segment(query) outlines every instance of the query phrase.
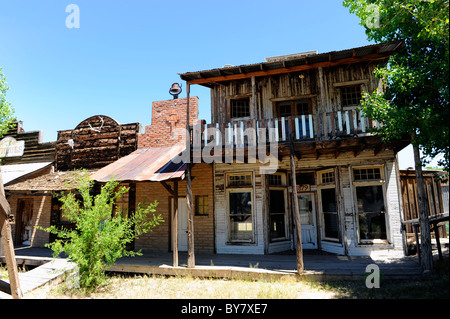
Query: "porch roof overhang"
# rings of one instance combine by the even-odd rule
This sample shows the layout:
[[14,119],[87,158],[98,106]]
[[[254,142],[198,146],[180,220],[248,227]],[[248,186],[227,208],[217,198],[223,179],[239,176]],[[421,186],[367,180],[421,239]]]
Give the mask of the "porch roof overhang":
[[[5,187],[5,191],[8,193],[14,193],[26,191],[34,192],[41,191],[55,192],[56,191],[69,191],[74,190],[81,185],[79,179],[79,174],[74,171],[62,171],[60,172],[54,172],[39,176],[35,178],[29,179],[6,186]],[[90,175],[94,173],[94,169],[89,171],[85,172]]]
[[199,84],[208,87],[213,87],[215,83],[229,81],[244,79],[253,77],[266,76],[295,72],[299,72],[322,67],[331,67],[341,65],[380,60],[386,60],[393,54],[401,49],[404,45],[404,41],[394,41],[338,51],[292,58],[279,61],[252,64],[219,68],[201,71],[190,72],[179,74],[182,80],[186,81],[190,84]]
[[49,168],[53,165],[53,162],[44,162],[40,163],[27,163],[23,164],[1,165],[1,172],[3,180],[4,186],[7,186],[19,182],[28,177],[34,174],[36,174]]
[[92,175],[91,179],[98,182],[107,182],[112,179],[120,181],[147,181],[160,182],[171,179],[183,179],[187,164],[181,162],[177,163],[172,160],[185,150],[185,144],[169,147],[165,147],[145,149],[139,149],[124,157],[102,168]]

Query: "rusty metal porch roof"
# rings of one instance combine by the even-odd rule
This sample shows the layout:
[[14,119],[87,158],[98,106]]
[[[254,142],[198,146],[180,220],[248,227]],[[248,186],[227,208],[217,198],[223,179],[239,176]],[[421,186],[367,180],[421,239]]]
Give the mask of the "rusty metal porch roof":
[[183,178],[186,166],[183,162],[177,163],[171,162],[175,157],[185,150],[185,144],[169,147],[165,147],[145,149],[139,149],[124,157],[100,169],[91,176],[91,179],[100,182],[107,182],[113,178],[119,181],[161,181],[178,178]]

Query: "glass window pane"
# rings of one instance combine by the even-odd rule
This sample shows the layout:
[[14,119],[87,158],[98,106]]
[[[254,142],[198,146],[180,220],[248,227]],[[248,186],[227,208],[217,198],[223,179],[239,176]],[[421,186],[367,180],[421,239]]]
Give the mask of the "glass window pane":
[[328,189],[323,189],[321,190],[322,204],[322,208],[323,212],[337,212],[336,207],[336,201],[335,190],[334,188],[330,188]]
[[325,233],[325,237],[330,238],[338,238],[338,221],[337,214],[335,213],[324,213]]
[[331,188],[327,189],[321,189],[321,200],[322,208],[324,223],[325,237],[335,239],[339,239],[338,228],[338,219],[336,203],[335,188]]
[[270,203],[269,207],[270,225],[270,231],[271,239],[280,238],[285,238],[285,198],[283,190],[270,190]]
[[252,215],[252,211],[251,192],[234,192],[229,194],[230,216],[230,241],[237,240],[251,241],[253,238]]
[[299,196],[298,197],[299,207],[301,224],[304,225],[312,225],[313,223],[312,209],[311,204],[310,197],[306,195],[301,195]]
[[383,193],[381,184],[376,186],[372,186],[356,187],[358,211],[359,231],[361,241],[362,240],[367,239],[386,239],[386,228],[384,200]]

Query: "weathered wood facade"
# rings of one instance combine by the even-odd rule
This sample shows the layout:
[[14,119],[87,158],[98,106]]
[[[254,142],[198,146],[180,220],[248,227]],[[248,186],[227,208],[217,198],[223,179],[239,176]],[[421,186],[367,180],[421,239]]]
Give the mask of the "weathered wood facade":
[[[440,176],[444,175],[444,172],[440,171],[430,171],[424,170],[423,172],[429,215],[431,217],[438,217],[448,213],[448,192],[446,197],[441,183]],[[402,201],[403,207],[403,221],[410,221],[419,218],[417,195],[417,186],[415,170],[401,170],[400,172]],[[414,230],[412,224],[406,224],[405,229],[408,243],[414,242]],[[448,235],[444,224],[439,227],[440,237],[445,239]]]
[[103,167],[132,152],[137,149],[137,136],[140,131],[140,123],[120,124],[110,117],[102,115],[96,115],[82,121],[75,129],[71,130],[58,131],[56,159],[56,168],[60,171],[83,168],[88,169],[93,169]]
[[[211,104],[212,124],[194,126],[193,143],[194,161],[205,160],[205,153],[195,152],[197,148],[215,147],[214,163],[215,241],[217,253],[246,253],[265,254],[295,249],[295,214],[300,214],[302,246],[306,249],[317,249],[345,255],[364,255],[385,254],[394,256],[403,255],[403,242],[401,232],[401,207],[399,177],[396,161],[396,153],[410,143],[407,137],[387,144],[369,130],[382,125],[365,117],[358,109],[362,93],[382,89],[381,81],[374,76],[374,68],[387,62],[391,54],[402,47],[401,41],[323,54],[294,57],[279,57],[277,61],[180,74],[188,85],[198,84],[211,88]],[[250,157],[251,148],[270,150],[276,169],[268,173],[266,165]],[[297,185],[297,198],[293,197],[289,141],[293,141],[295,181]],[[236,156],[240,153],[245,155],[243,159]],[[272,145],[276,150],[276,154],[272,153]]]
[[1,163],[2,165],[21,164],[31,163],[52,162],[55,160],[55,156],[56,142],[42,142],[42,131],[25,131],[22,126],[22,121],[17,121],[9,130],[4,137],[11,137],[18,141],[24,141],[24,148],[23,155],[18,157],[8,157],[2,158]]
[[[75,189],[76,179],[73,174],[73,170],[82,169],[93,171],[113,162],[131,153],[137,149],[137,138],[140,131],[140,123],[120,124],[110,117],[102,115],[95,115],[84,120],[73,129],[69,130],[59,131],[57,142],[52,143],[52,157],[42,157],[55,162],[56,172],[53,166],[41,174],[36,174],[25,180],[16,181],[5,187],[8,200],[10,204],[13,221],[13,235],[16,245],[29,245],[35,247],[42,247],[53,239],[48,233],[35,228],[35,226],[48,227],[52,225],[68,227],[73,226],[62,217],[59,200],[55,196],[55,192],[71,191]],[[29,158],[38,153],[39,147],[30,148],[27,155],[27,143],[26,141],[24,157]],[[19,137],[24,133],[18,133]],[[40,154],[44,153],[43,149]]]

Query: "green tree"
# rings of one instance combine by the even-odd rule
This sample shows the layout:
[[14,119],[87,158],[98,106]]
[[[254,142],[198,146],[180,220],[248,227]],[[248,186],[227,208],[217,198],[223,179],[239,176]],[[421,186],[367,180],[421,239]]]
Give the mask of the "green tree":
[[119,258],[126,256],[142,255],[140,251],[136,252],[127,250],[125,246],[141,235],[152,231],[152,229],[164,221],[160,215],[150,214],[154,212],[157,205],[157,201],[145,207],[139,205],[135,212],[129,216],[127,212],[121,210],[114,203],[130,189],[123,186],[119,187],[119,182],[112,180],[102,186],[99,194],[95,196],[91,195],[93,183],[86,172],[79,173],[77,189],[82,199],[77,199],[75,193],[71,192],[61,197],[63,216],[76,225],[76,229],[69,229],[65,228],[59,229],[55,226],[40,229],[58,235],[58,240],[46,245],[54,251],[54,257],[64,252],[78,266],[79,274],[79,286],[91,290],[105,281],[105,271]]
[[12,122],[15,120],[14,115],[14,109],[9,102],[6,101],[6,93],[9,88],[6,82],[6,78],[3,73],[0,67],[0,137],[4,135],[8,130]]
[[[380,68],[375,72],[383,81],[386,89],[382,92],[365,93],[361,106],[366,116],[384,123],[378,132],[387,140],[395,139],[405,134],[409,134],[413,146],[418,187],[418,195],[422,241],[421,248],[423,253],[422,264],[425,271],[432,269],[431,247],[426,200],[422,175],[422,166],[427,162],[427,158],[443,154],[443,159],[438,163],[446,169],[449,169],[449,63],[449,0],[344,0],[343,5],[360,18],[360,24],[364,26],[369,40],[380,42],[403,40],[404,48],[392,56],[386,67]],[[419,149],[424,153],[420,156]]]

